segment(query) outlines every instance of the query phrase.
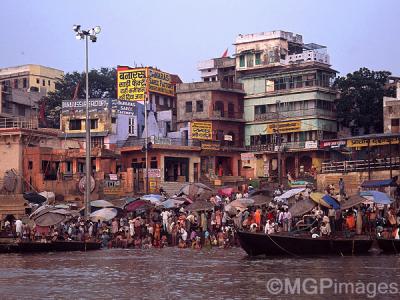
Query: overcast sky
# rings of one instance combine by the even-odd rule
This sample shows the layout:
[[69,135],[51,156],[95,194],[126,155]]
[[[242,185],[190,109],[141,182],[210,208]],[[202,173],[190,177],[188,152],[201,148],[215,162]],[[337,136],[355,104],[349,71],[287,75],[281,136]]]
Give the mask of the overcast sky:
[[344,75],[364,66],[376,70],[389,70],[395,75],[400,75],[399,47],[400,43],[400,0],[325,0],[278,0],[202,0],[198,1],[182,0],[155,0],[149,1],[119,0],[50,0],[42,1],[2,0],[0,10],[0,67],[4,67],[32,63],[58,68],[67,72],[84,69],[84,42],[75,39],[71,26],[76,23],[88,28],[99,25],[103,28],[96,43],[90,45],[90,68],[113,67],[120,65],[146,65],[155,66],[165,71],[177,74],[186,82],[200,79],[196,67],[198,61],[221,56],[225,49],[229,48],[229,55],[234,52],[233,42],[238,34],[254,33],[275,30],[291,31],[303,35],[303,42],[313,42],[328,46],[332,67]]

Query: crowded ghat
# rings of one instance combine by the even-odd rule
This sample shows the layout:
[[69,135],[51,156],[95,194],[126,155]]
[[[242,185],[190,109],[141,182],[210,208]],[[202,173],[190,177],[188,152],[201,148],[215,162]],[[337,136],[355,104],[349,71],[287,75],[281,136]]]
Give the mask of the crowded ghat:
[[230,187],[221,188],[216,192],[203,184],[195,183],[184,186],[178,194],[170,197],[160,187],[160,194],[145,195],[137,198],[122,199],[119,206],[108,201],[102,200],[92,201],[90,219],[86,221],[81,212],[64,205],[50,205],[45,202],[32,213],[29,219],[6,220],[2,233],[2,237],[14,237],[17,241],[43,243],[50,243],[56,241],[97,241],[104,248],[129,248],[142,249],[172,247],[197,249],[217,247],[226,249],[238,245],[237,232],[242,231],[269,235],[299,233],[314,239],[341,238],[351,238],[355,236],[367,235],[377,238],[398,240],[400,223],[399,198],[399,187],[395,178],[376,189],[361,191],[356,195],[348,196],[345,190],[345,183],[341,178],[337,186],[329,185],[324,192],[316,192],[310,184],[286,190],[281,186],[273,190],[265,189],[255,189],[250,185],[238,188]]

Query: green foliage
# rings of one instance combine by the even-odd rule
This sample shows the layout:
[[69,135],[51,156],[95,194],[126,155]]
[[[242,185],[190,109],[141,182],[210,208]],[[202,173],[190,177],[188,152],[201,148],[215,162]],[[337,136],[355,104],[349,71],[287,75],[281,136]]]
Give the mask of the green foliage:
[[359,70],[342,77],[338,77],[335,81],[334,86],[340,93],[340,98],[337,104],[337,108],[338,120],[340,124],[351,129],[353,135],[362,132],[365,134],[375,133],[379,133],[383,131],[383,97],[386,96],[392,97],[396,94],[394,88],[386,89],[385,86],[391,73],[387,71],[372,71],[366,68],[360,68]]
[[[79,85],[77,95],[77,99],[85,99],[86,95],[85,86],[86,88],[85,77],[85,73],[73,72],[71,73],[66,73],[56,84],[56,88],[55,92],[51,92],[48,96],[43,98],[41,101],[45,106],[46,127],[50,127],[59,128],[60,117],[62,100],[66,100],[73,99],[76,87]],[[116,87],[116,68],[101,68],[98,70],[94,69],[89,72],[89,98],[116,98],[117,94]]]

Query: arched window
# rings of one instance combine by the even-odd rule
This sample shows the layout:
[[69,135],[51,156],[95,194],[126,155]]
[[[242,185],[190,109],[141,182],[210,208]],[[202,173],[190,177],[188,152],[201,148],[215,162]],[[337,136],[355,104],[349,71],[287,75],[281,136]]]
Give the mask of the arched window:
[[214,110],[216,112],[220,112],[218,113],[222,118],[224,115],[224,103],[221,101],[216,101],[215,103]]

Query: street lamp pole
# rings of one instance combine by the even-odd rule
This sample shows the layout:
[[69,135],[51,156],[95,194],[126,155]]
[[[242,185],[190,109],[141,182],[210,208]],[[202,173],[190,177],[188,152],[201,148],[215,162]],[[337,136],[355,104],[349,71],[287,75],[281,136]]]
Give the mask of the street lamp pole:
[[276,125],[277,133],[277,151],[278,169],[278,181],[279,187],[282,183],[282,173],[281,154],[281,144],[280,125],[280,100],[276,101],[277,120],[277,127]]
[[86,118],[85,122],[86,124],[85,128],[86,132],[86,155],[85,159],[86,169],[86,178],[84,199],[85,209],[85,219],[88,220],[90,215],[90,204],[91,182],[91,139],[90,128],[91,124],[89,110],[89,78],[88,73],[89,69],[88,64],[89,59],[88,48],[88,42],[89,38],[92,42],[98,41],[96,36],[101,30],[100,26],[97,26],[89,30],[81,30],[81,25],[74,25],[73,29],[76,33],[76,38],[80,40],[85,38],[85,69],[86,77],[85,75],[86,87]]

